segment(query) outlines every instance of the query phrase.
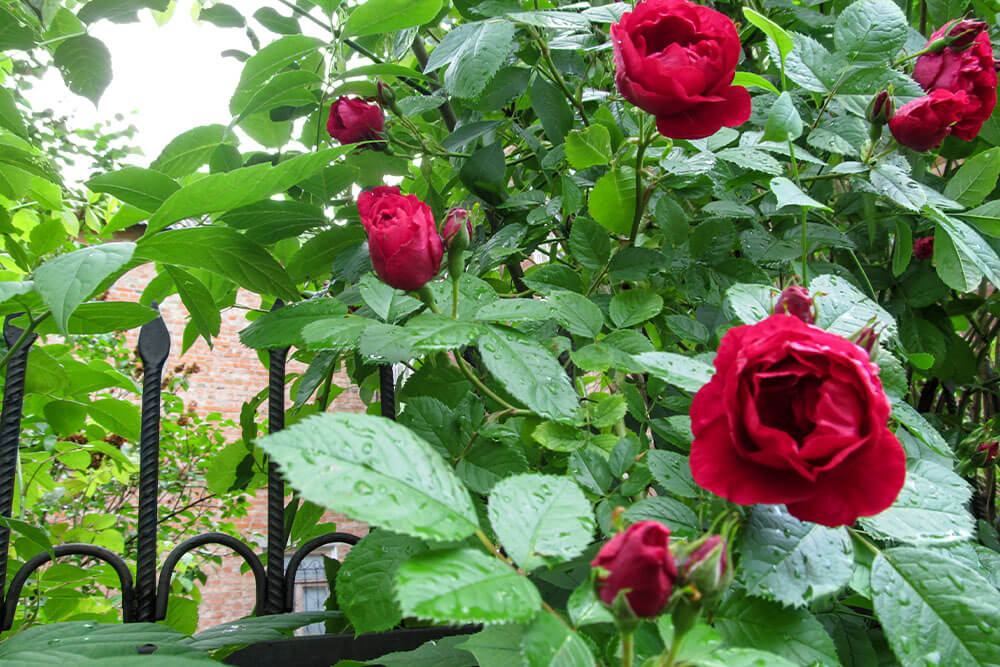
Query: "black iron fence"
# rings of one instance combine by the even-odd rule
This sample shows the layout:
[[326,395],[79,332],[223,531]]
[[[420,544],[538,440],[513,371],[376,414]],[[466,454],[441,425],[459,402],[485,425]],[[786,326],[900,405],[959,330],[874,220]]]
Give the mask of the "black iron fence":
[[[293,611],[295,576],[304,558],[321,546],[335,543],[354,544],[360,539],[350,533],[336,532],[316,537],[299,547],[285,564],[286,535],[284,520],[285,486],[275,464],[268,462],[266,567],[251,545],[229,535],[212,531],[186,539],[167,554],[157,574],[157,549],[159,470],[159,441],[162,375],[171,345],[165,322],[159,317],[141,327],[137,349],[143,365],[141,415],[136,572],[134,583],[129,566],[122,556],[104,547],[80,542],[54,546],[55,558],[73,555],[95,558],[110,565],[118,576],[121,593],[123,622],[152,622],[166,619],[171,579],[176,565],[185,554],[204,545],[219,545],[231,550],[246,562],[255,579],[256,601],[255,616]],[[0,515],[10,517],[12,512],[28,353],[37,336],[24,337],[24,332],[12,323],[17,315],[6,317],[3,334],[9,347],[18,347],[8,360],[0,426]],[[285,365],[288,349],[284,348],[269,353],[268,424],[271,434],[284,428]],[[52,559],[48,551],[30,558],[13,575],[2,601],[1,630],[11,629],[23,587],[36,570]],[[395,417],[394,381],[391,366],[380,367],[380,395],[382,416]],[[10,530],[0,526],[0,595],[6,586]]]

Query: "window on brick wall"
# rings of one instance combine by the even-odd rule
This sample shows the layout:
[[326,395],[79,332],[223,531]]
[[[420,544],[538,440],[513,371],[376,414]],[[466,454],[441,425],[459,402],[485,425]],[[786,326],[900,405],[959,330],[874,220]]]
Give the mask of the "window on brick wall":
[[[297,570],[294,587],[294,611],[324,611],[326,601],[329,596],[329,587],[326,579],[323,556],[335,559],[339,558],[337,545],[332,545],[316,550],[304,559]],[[303,627],[295,632],[299,635],[324,634],[324,623],[320,622]],[[286,554],[285,562],[286,566],[292,554]]]

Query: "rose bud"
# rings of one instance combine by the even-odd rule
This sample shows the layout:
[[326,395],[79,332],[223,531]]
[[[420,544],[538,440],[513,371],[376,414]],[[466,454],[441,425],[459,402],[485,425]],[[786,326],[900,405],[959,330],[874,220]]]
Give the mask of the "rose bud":
[[443,248],[430,207],[413,195],[402,196],[397,186],[380,186],[359,195],[357,204],[361,219],[368,237],[369,251],[374,271],[384,283],[401,290],[419,290],[438,272],[443,255]]
[[923,151],[938,147],[949,133],[955,132],[957,137],[958,121],[974,110],[978,104],[963,91],[953,92],[939,88],[928,95],[909,102],[902,106],[889,121],[889,128],[894,138],[902,145],[917,151]]
[[933,256],[934,248],[934,236],[928,236],[915,239],[913,246],[913,257],[919,260],[925,260],[929,259]]
[[950,39],[949,48],[955,51],[961,51],[971,46],[979,35],[987,30],[988,25],[985,21],[974,19],[963,19],[954,23],[947,33],[947,35]]
[[870,327],[866,327],[857,334],[855,342],[858,346],[867,351],[871,357],[876,348],[879,338],[879,334]]
[[695,548],[685,560],[682,567],[682,577],[685,585],[693,585],[703,598],[711,598],[724,592],[733,581],[732,564],[728,554],[727,543],[721,535],[712,535]]
[[747,121],[751,113],[751,99],[746,87],[731,85],[741,52],[739,35],[731,19],[718,11],[683,0],[647,0],[638,4],[611,27],[616,87],[626,100],[656,117],[657,128],[662,135],[677,139],[696,139],[710,136],[723,127],[736,127]]
[[621,593],[634,616],[648,618],[657,616],[668,603],[678,574],[676,565],[669,549],[669,528],[655,521],[642,521],[617,534],[603,546],[591,563],[591,567],[598,568],[596,583],[598,596],[607,606],[612,606]]
[[866,116],[868,121],[874,124],[882,125],[888,122],[892,117],[894,113],[894,102],[892,94],[889,90],[882,90],[874,96],[867,107]]
[[450,248],[453,246],[453,242],[457,241],[461,243],[461,232],[464,228],[467,234],[463,247],[459,249],[467,247],[473,233],[473,226],[470,214],[466,209],[459,207],[454,207],[448,213],[445,222],[442,228],[442,237],[446,246]]
[[[958,110],[958,117],[950,133],[966,142],[975,139],[985,121],[991,116],[997,101],[996,92],[998,81],[993,51],[989,36],[984,30],[977,30],[977,21],[970,20],[948,23],[931,35],[931,40],[925,50],[937,41],[951,41],[951,48],[941,48],[934,52],[925,52],[918,57],[914,65],[913,78],[926,90],[933,94],[942,91],[968,95]],[[955,48],[955,44],[966,44],[968,46]]]
[[993,441],[979,444],[976,450],[971,457],[973,463],[976,467],[983,468],[987,468],[993,466],[1000,457],[1000,443]]
[[383,112],[379,106],[366,102],[359,98],[350,98],[341,95],[331,106],[327,126],[329,134],[341,144],[348,144],[381,139],[384,125]]
[[787,314],[795,317],[810,325],[815,322],[814,303],[807,290],[803,287],[793,285],[784,289],[776,302],[774,310],[774,314]]

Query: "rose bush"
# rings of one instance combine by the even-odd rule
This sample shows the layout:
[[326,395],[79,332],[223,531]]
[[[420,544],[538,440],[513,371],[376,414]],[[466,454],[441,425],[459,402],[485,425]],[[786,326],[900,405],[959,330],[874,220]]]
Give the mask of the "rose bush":
[[[220,337],[226,306],[260,302],[241,338],[249,347],[291,356],[287,429],[263,437],[252,419],[264,394],[246,403],[240,436],[210,463],[213,493],[253,492],[274,461],[295,493],[287,510],[292,544],[316,544],[323,507],[375,527],[330,568],[329,630],[358,635],[433,624],[483,628],[470,637],[444,639],[386,662],[612,665],[763,664],[996,664],[1000,605],[996,462],[979,445],[998,441],[1000,121],[995,111],[979,125],[990,81],[982,26],[947,4],[859,0],[837,3],[644,3],[411,0],[288,3],[247,16],[214,2],[202,16],[247,28],[246,65],[230,101],[233,123],[198,127],[178,137],[150,164],[97,175],[80,194],[64,190],[43,158],[48,120],[19,126],[23,73],[51,60],[70,81],[96,99],[100,58],[75,57],[95,45],[87,30],[114,3],[12,4],[0,13],[6,51],[39,50],[9,68],[11,106],[0,91],[0,204],[7,212],[1,304],[30,334],[128,328],[156,314],[144,305],[104,303],[99,294],[116,276],[142,263],[156,273],[141,302],[178,298],[191,314],[181,345]],[[48,345],[30,356],[25,410],[46,434],[36,454],[68,469],[84,460],[57,437],[68,430],[129,421],[78,398],[98,372],[109,386],[128,384]],[[658,568],[646,617],[606,606],[594,557],[621,544],[631,529],[653,535]],[[376,153],[327,135],[330,100],[377,100],[385,113]],[[12,544],[19,561],[41,552],[24,535]],[[997,32],[988,3],[977,3],[989,34]],[[366,414],[339,410],[341,391]],[[57,491],[43,478],[26,497]],[[184,610],[171,602],[166,619],[175,622]],[[81,234],[91,245],[66,255]]]
[[833,527],[853,523],[861,516],[872,516],[888,508],[898,495],[905,478],[905,453],[887,424],[890,408],[875,367],[867,353],[854,343],[811,326],[791,315],[777,314],[757,324],[730,329],[722,340],[715,361],[716,375],[696,395],[691,407],[693,438],[690,466],[696,483],[737,504],[785,504],[793,517]]
[[616,70],[615,81],[619,91],[631,103],[655,116],[658,131],[665,136],[680,139],[697,139],[711,135],[721,128],[738,126],[747,120],[751,111],[750,95],[744,87],[731,85],[740,52],[740,41],[732,20],[717,11],[683,0],[647,0],[636,5],[634,10],[626,13],[611,28]]

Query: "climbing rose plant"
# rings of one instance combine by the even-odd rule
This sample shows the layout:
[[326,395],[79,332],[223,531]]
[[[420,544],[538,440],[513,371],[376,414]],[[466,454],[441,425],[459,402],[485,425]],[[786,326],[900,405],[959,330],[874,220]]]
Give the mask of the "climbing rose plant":
[[[191,313],[186,342],[219,336],[219,318],[240,287],[263,297],[241,340],[260,351],[287,347],[308,369],[291,380],[288,429],[258,439],[254,428],[218,456],[237,470],[276,460],[299,502],[339,512],[375,527],[331,573],[328,607],[343,612],[341,630],[363,634],[422,624],[481,625],[472,635],[446,638],[392,659],[470,665],[647,665],[1000,663],[1000,545],[996,507],[997,355],[1000,271],[1000,122],[996,115],[996,7],[882,0],[758,6],[657,0],[636,3],[476,2],[371,0],[345,3],[303,2],[247,17],[228,5],[202,6],[201,20],[250,29],[255,41],[231,100],[232,124],[197,127],[177,137],[147,166],[110,171],[87,181],[94,224],[88,248],[51,256],[10,236],[6,308],[34,331],[129,328],[154,316],[94,297],[130,267],[151,261],[158,272],[143,302],[176,292]],[[351,383],[370,407],[366,414],[328,412],[338,384]],[[60,27],[44,14],[17,18],[49,31],[29,48],[51,48]],[[62,70],[71,88],[98,99],[102,88],[67,64]],[[46,206],[26,190],[3,193],[13,205]],[[142,224],[138,241],[114,240],[114,230]]]

